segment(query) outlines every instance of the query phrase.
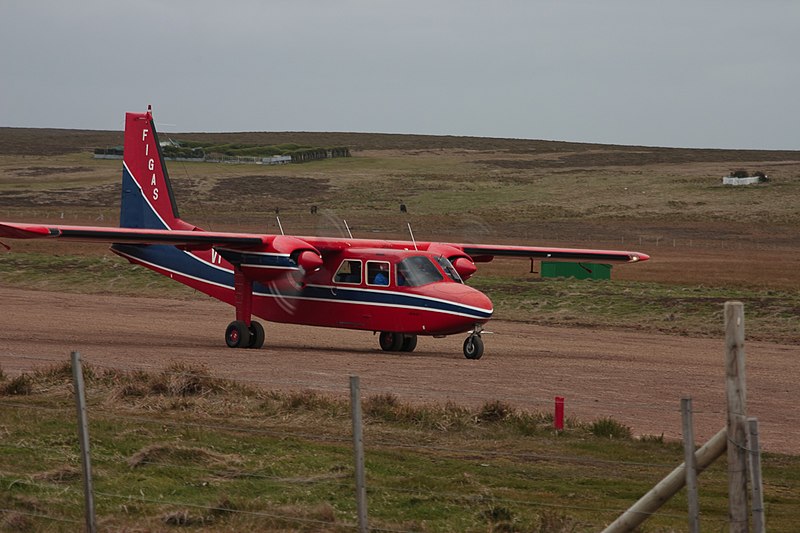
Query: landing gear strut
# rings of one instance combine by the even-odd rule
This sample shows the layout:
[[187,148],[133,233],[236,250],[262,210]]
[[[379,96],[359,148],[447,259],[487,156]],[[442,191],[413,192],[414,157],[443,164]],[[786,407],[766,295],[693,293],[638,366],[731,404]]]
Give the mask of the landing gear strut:
[[464,342],[463,347],[463,351],[464,355],[467,359],[476,360],[482,357],[484,350],[484,344],[481,336],[482,326],[477,323],[474,329]]
[[227,346],[231,348],[249,348],[258,349],[263,346],[265,338],[265,332],[263,327],[259,322],[251,320],[252,308],[252,281],[246,278],[238,267],[234,267],[234,282],[235,298],[236,320],[230,323],[226,329],[225,338]]

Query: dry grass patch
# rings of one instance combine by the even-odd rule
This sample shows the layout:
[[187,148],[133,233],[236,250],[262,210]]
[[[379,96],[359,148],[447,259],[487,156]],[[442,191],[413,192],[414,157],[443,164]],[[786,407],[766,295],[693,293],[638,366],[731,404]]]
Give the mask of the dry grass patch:
[[243,460],[238,456],[221,454],[201,447],[191,447],[169,444],[152,444],[143,448],[128,459],[127,463],[132,469],[152,464],[161,464],[166,463],[170,464],[212,466],[227,466],[233,464],[240,464]]
[[193,365],[182,362],[172,364],[159,373],[154,374],[141,371],[125,372],[110,371],[105,377],[114,384],[114,389],[111,395],[113,399],[118,400],[129,398],[144,398],[150,396],[179,397],[203,397],[226,391],[237,386],[228,381],[212,377],[208,368],[204,365]]
[[29,375],[25,374],[22,374],[4,383],[0,387],[0,396],[13,396],[30,395],[33,391],[33,381]]
[[68,465],[51,470],[32,475],[31,479],[38,482],[57,483],[61,483],[68,484],[80,479],[82,477],[82,473],[81,469],[75,466]]

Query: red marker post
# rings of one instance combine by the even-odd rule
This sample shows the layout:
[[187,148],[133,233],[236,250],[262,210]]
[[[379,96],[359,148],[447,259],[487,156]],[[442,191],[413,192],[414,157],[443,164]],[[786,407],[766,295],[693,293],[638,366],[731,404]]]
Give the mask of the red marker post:
[[564,397],[555,397],[555,403],[554,426],[555,431],[562,431],[564,428]]

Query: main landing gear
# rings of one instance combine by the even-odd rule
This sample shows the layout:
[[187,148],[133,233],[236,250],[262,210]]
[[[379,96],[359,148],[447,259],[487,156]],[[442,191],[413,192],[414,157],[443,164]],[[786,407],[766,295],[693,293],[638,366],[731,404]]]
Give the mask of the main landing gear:
[[251,320],[252,310],[252,281],[246,278],[239,268],[234,267],[234,280],[236,320],[230,323],[226,329],[225,338],[227,346],[231,348],[247,348],[258,349],[263,346],[265,338],[265,332],[263,327],[259,322]]
[[263,346],[265,338],[265,332],[263,327],[258,321],[251,321],[249,328],[244,321],[237,320],[230,323],[226,329],[225,338],[227,346],[231,348],[249,348],[258,349]]
[[412,352],[416,348],[417,342],[417,335],[411,334],[406,334],[390,332],[380,332],[379,343],[382,350],[387,351],[393,351]]

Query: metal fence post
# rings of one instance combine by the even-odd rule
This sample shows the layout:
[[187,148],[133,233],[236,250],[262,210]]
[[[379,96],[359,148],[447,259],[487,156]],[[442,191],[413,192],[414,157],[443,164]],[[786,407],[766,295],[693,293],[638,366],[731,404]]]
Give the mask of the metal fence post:
[[76,401],[78,421],[78,434],[81,451],[81,457],[84,485],[85,509],[85,524],[87,533],[96,533],[95,511],[92,482],[91,457],[90,459],[88,424],[86,411],[85,390],[80,354],[76,352],[71,352],[71,361]]
[[360,399],[360,381],[358,376],[350,376],[351,406],[352,415],[353,437],[355,465],[355,475],[358,523],[359,533],[368,533],[367,509],[365,476],[363,439],[362,424],[362,417]]

